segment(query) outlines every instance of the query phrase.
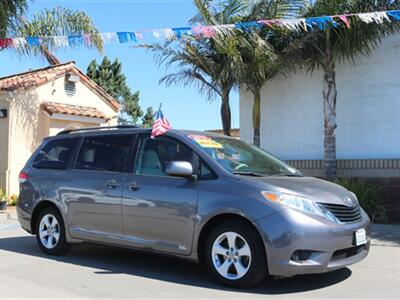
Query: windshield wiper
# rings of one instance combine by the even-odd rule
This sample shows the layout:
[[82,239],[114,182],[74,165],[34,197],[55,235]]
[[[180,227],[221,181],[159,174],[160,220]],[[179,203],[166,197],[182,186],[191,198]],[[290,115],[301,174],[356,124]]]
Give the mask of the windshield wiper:
[[274,176],[289,177],[302,177],[302,175],[298,174],[284,173],[279,174],[272,175],[270,176]]
[[237,172],[232,172],[232,174],[237,175],[248,176],[261,177],[265,177],[265,175],[259,173],[253,172],[243,172],[235,171]]

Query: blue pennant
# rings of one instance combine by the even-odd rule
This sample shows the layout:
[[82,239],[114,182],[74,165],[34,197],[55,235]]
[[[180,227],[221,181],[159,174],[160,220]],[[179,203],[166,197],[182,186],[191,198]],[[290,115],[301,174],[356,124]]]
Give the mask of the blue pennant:
[[262,24],[257,22],[258,21],[254,21],[250,22],[246,22],[240,23],[235,24],[235,28],[240,30],[248,32],[249,31],[254,28],[258,29],[262,29],[263,27],[263,25]]
[[393,18],[397,21],[400,21],[400,11],[389,11],[388,10],[387,15]]
[[31,46],[40,46],[40,38],[38,37],[27,37],[26,40],[27,44]]
[[78,46],[82,44],[83,44],[84,38],[83,40],[83,35],[72,35],[68,36],[68,44],[71,46]]
[[175,34],[178,39],[182,38],[184,36],[192,35],[192,28],[190,27],[183,27],[179,28],[172,28],[172,30]]
[[320,30],[324,30],[331,24],[335,27],[337,27],[337,23],[334,21],[332,17],[328,16],[325,16],[321,17],[307,18],[306,21],[307,26],[312,28],[314,25],[318,26]]
[[137,42],[137,40],[136,36],[134,32],[117,32],[118,39],[119,43],[125,43],[133,41],[133,42]]

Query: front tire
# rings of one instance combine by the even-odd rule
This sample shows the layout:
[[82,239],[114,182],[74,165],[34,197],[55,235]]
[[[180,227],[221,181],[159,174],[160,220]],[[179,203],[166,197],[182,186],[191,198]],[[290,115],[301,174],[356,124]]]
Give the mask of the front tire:
[[48,207],[43,210],[40,214],[37,221],[36,228],[36,239],[38,244],[41,251],[48,255],[60,255],[64,254],[69,251],[70,245],[66,242],[65,228],[63,220],[58,210],[52,207]]
[[234,288],[248,288],[258,284],[267,276],[267,263],[263,244],[257,232],[249,225],[240,221],[229,221],[218,225],[212,230],[207,239],[205,245],[205,263],[208,270],[218,281],[227,286]]

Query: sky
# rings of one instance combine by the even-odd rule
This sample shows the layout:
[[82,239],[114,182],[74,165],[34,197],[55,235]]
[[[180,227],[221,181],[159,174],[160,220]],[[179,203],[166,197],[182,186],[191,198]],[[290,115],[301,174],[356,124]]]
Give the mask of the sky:
[[[153,54],[145,50],[131,47],[135,44],[114,44],[105,46],[104,53],[100,54],[95,50],[80,48],[68,48],[53,52],[63,62],[74,60],[78,67],[85,72],[89,63],[93,58],[100,62],[105,54],[113,60],[117,58],[121,61],[124,73],[127,78],[127,82],[132,91],[140,90],[140,104],[143,110],[149,106],[153,106],[156,110],[161,102],[163,106],[163,112],[174,128],[204,130],[221,128],[220,114],[220,102],[218,98],[212,101],[206,101],[205,96],[200,94],[195,87],[181,87],[160,85],[159,80],[166,72],[165,68],[157,65],[154,59]],[[196,12],[191,0],[62,0],[37,0],[30,4],[28,16],[39,10],[61,6],[76,10],[81,10],[88,14],[101,32],[136,31],[143,29],[151,29],[181,27],[188,25],[188,20],[194,16]],[[42,58],[26,57],[20,57],[11,51],[0,51],[0,77],[37,68],[45,67],[49,64]],[[239,107],[238,92],[233,92],[231,96],[232,120],[232,127],[236,129],[239,125]],[[167,71],[173,72],[174,68]]]

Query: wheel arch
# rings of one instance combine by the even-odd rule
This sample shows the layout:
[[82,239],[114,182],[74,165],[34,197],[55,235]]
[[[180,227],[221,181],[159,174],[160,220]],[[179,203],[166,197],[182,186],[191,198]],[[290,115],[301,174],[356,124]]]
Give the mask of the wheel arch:
[[208,220],[206,222],[202,227],[200,231],[198,240],[197,245],[197,253],[199,262],[203,264],[204,258],[204,248],[206,240],[208,235],[217,225],[227,221],[237,220],[245,223],[253,228],[261,242],[264,250],[265,256],[267,260],[267,253],[263,239],[261,234],[259,230],[254,223],[247,218],[241,215],[233,213],[224,213],[214,216]]
[[63,218],[60,208],[53,202],[48,200],[43,200],[36,205],[32,213],[31,222],[30,220],[32,234],[36,234],[36,226],[37,220],[40,214],[43,210],[43,209],[51,207],[55,208],[60,214],[62,217]]

